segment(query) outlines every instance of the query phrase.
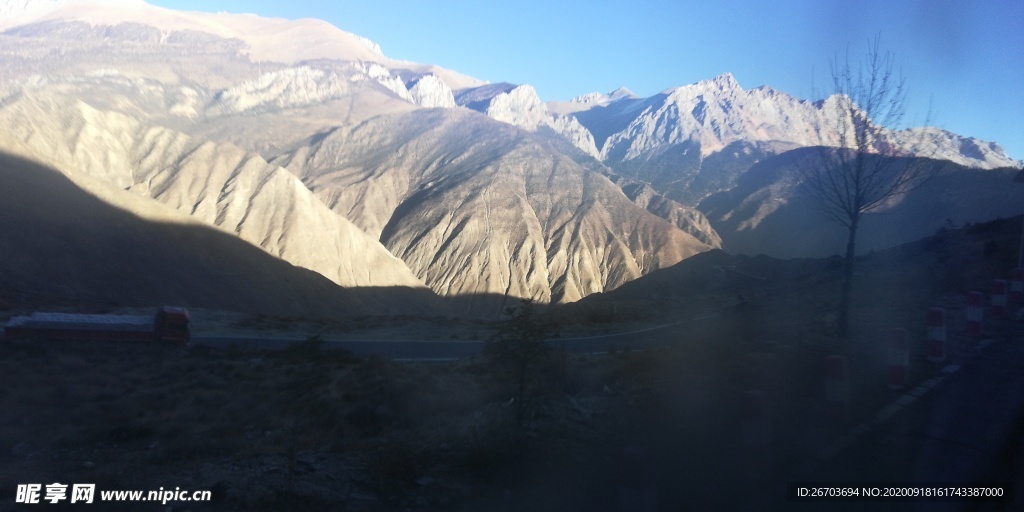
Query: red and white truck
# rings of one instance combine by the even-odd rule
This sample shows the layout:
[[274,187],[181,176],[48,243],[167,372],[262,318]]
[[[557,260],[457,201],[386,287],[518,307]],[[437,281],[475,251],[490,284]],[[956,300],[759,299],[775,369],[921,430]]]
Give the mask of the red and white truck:
[[153,316],[95,314],[78,314],[47,312],[38,312],[27,315],[12,317],[4,327],[3,339],[54,340],[84,341],[93,340],[126,341],[173,343],[184,346],[188,345],[190,338],[190,316],[185,308],[165,306],[158,309]]

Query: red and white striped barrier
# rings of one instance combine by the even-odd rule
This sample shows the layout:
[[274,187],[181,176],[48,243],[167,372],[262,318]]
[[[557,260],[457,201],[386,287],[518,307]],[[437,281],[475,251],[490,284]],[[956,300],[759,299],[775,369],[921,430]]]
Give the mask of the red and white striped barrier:
[[1006,316],[1007,308],[1007,302],[1009,286],[1007,280],[993,280],[992,284],[991,305],[991,312],[994,318],[1001,318]]
[[930,308],[927,317],[927,358],[929,362],[935,363],[944,361],[946,358],[946,343],[947,339],[946,320],[945,308]]
[[850,390],[849,373],[847,360],[845,356],[831,355],[826,358],[824,363],[825,375],[824,387],[826,407],[833,418],[841,420],[846,420],[849,414]]
[[981,336],[983,328],[982,324],[984,315],[984,295],[980,292],[974,291],[968,293],[967,296],[965,312],[967,333],[972,336]]
[[909,380],[909,352],[908,333],[906,329],[898,328],[888,329],[888,355],[887,359],[888,363],[888,380],[887,384],[889,388],[895,390],[904,388],[907,384]]
[[1024,268],[1016,268],[1011,272],[1010,289],[1010,299],[1013,303],[1018,304],[1024,303]]
[[750,447],[763,447],[770,444],[772,436],[771,422],[765,393],[756,389],[746,391],[745,402],[745,416],[743,426],[743,439],[745,444]]

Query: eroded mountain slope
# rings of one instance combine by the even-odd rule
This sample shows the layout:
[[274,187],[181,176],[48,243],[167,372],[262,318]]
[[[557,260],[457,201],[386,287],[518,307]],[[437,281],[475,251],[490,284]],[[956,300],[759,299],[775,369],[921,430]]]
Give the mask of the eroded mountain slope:
[[[141,216],[126,210],[139,204],[139,198],[131,192],[94,185],[91,194],[60,173],[35,162],[0,152],[0,256],[0,300],[8,305],[68,303],[140,306],[160,304],[293,316],[335,317],[342,315],[397,313],[436,314],[444,310],[437,297],[423,288],[341,288],[315,272],[296,267],[232,236],[150,200]],[[81,181],[90,182],[88,177],[78,176]]]
[[56,91],[49,95],[37,89],[31,98],[25,96],[0,107],[0,118],[7,128],[0,140],[0,148],[53,166],[70,176],[87,176],[109,186],[136,192],[140,199],[151,198],[202,221],[228,231],[274,255],[317,272],[343,286],[423,286],[408,268],[375,240],[326,207],[290,173],[230,144],[199,141],[169,129],[144,125],[123,114],[99,110]]
[[710,247],[674,225],[638,207],[612,182],[554,150],[544,138],[469,111],[432,109],[374,118],[351,128],[339,128],[312,138],[309,143],[273,161],[293,171],[327,204],[379,239],[438,293],[449,295],[488,293],[533,297],[543,300],[568,301],[613,288],[651,270],[671,264]]

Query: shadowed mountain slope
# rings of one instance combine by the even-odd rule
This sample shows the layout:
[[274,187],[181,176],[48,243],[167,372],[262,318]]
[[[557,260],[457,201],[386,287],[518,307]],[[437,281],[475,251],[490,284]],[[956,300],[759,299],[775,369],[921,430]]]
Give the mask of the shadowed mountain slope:
[[324,275],[341,286],[423,286],[403,262],[390,254],[381,244],[324,206],[293,175],[232,144],[201,141],[165,127],[147,125],[119,112],[99,110],[79,100],[62,97],[57,90],[31,97],[21,97],[0,107],[0,118],[8,129],[0,137],[0,148],[51,165],[95,193],[107,188],[133,191],[133,199],[124,206],[137,214],[149,208],[153,200],[231,233],[271,254]]
[[57,171],[22,158],[0,153],[0,234],[0,285],[4,293],[0,298],[15,304],[22,293],[31,296],[58,297],[72,301],[99,302],[136,306],[171,304],[245,312],[332,317],[373,313],[435,313],[441,310],[438,298],[423,288],[384,288],[344,289],[318,274],[277,259],[235,237],[168,211],[161,222],[146,220],[87,193]]

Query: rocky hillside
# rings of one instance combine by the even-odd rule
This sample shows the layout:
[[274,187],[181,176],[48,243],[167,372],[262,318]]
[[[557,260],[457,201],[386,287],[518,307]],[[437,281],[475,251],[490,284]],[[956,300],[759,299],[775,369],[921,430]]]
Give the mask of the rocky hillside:
[[532,297],[545,301],[574,301],[586,295],[614,288],[649,271],[669,265],[711,247],[717,240],[700,241],[679,226],[686,226],[695,232],[710,231],[708,226],[683,217],[675,225],[638,206],[603,175],[588,170],[560,153],[546,140],[514,127],[497,124],[474,112],[459,110],[419,110],[400,115],[380,116],[352,128],[335,128],[273,161],[295,172],[324,202],[371,234],[407,263],[432,289],[446,296],[485,293]]
[[325,207],[293,175],[231,144],[196,140],[181,133],[162,127],[143,124],[122,113],[99,110],[71,97],[33,95],[0,107],[0,118],[8,129],[0,141],[0,149],[54,166],[73,178],[80,177],[85,189],[101,197],[109,187],[137,193],[133,203],[127,205],[131,212],[145,213],[152,199],[205,223],[229,232],[273,255],[315,271],[342,286],[422,286],[421,282],[377,241]]
[[[726,73],[713,79],[670,89],[649,98],[641,98],[622,88],[609,94],[593,93],[581,96],[568,103],[552,104],[551,109],[577,121],[592,134],[603,162],[620,173],[651,184],[657,191],[692,207],[709,195],[734,188],[738,176],[759,160],[800,147],[837,146],[835,98],[814,102],[799,99],[766,86],[744,90],[730,73]],[[889,151],[908,156],[922,156],[948,160],[966,167],[985,169],[1020,166],[996,144],[954,134],[934,128],[892,131],[878,126],[879,138]]]
[[[141,202],[154,200],[232,234],[296,265],[311,269],[346,287],[426,286],[445,296],[496,295],[566,302],[613,287],[717,245],[718,241],[706,220],[691,208],[682,214],[652,191],[629,198],[604,166],[580,165],[581,151],[569,158],[562,131],[586,132],[577,124],[552,119],[531,87],[482,87],[440,70],[397,63],[379,55],[366,61],[347,56],[298,64],[254,61],[245,37],[226,39],[221,32],[199,33],[185,27],[203,20],[229,27],[240,20],[176,13],[167,27],[135,22],[145,3],[116,12],[119,25],[91,26],[98,15],[77,2],[74,11],[55,11],[36,23],[11,28],[1,36],[12,50],[4,63],[12,78],[6,82],[0,117],[12,129],[0,139],[1,149],[48,164],[91,187],[111,187],[135,193]],[[334,42],[366,49],[344,37]],[[58,60],[54,55],[70,51],[74,58]],[[471,109],[457,106],[475,97]],[[65,43],[72,39],[80,41],[71,51]]]
[[[821,213],[799,181],[801,170],[809,159],[818,158],[815,149],[801,149],[768,158],[752,167],[738,180],[735,188],[709,197],[699,206],[725,241],[725,250],[749,255],[764,254],[779,258],[822,257],[845,252],[846,230]],[[863,216],[858,231],[857,250],[861,254],[890,247],[929,236],[941,229],[960,227],[969,224],[1018,215],[1024,202],[1024,185],[1012,183],[1019,170],[1015,168],[975,169],[942,160],[930,160],[929,180],[905,194],[895,197]],[[903,159],[892,166],[906,165],[909,160]]]
[[444,308],[437,297],[422,288],[341,288],[317,273],[290,264],[234,237],[155,202],[141,206],[133,193],[109,188],[97,195],[98,188],[91,194],[58,172],[21,158],[0,153],[0,218],[0,303],[4,308],[73,307],[84,304],[129,305],[175,304],[198,308],[292,316],[334,317],[364,314],[443,314]]
[[[387,58],[376,44],[317,20],[281,20],[242,15],[178,12],[151,6],[142,1],[32,0],[5,4],[0,29],[0,120],[9,128],[0,135],[0,149],[51,166],[99,197],[117,189],[131,194],[125,208],[144,216],[157,204],[234,235],[276,257],[314,271],[345,287],[427,287],[444,296],[464,297],[482,294],[565,302],[610,289],[698,253],[722,246],[750,252],[772,251],[775,246],[816,254],[816,249],[792,241],[793,228],[752,221],[740,210],[762,200],[758,216],[796,198],[783,183],[766,189],[753,186],[769,161],[801,147],[836,144],[828,100],[810,103],[764,86],[746,91],[728,74],[642,99],[627,90],[585,95],[567,103],[544,103],[529,84],[485,83],[449,70]],[[964,166],[964,178],[956,182],[965,202],[980,201],[997,185],[980,171],[1015,165],[996,144],[931,129],[890,132],[878,127],[886,147],[904,156],[932,155]],[[939,201],[927,218],[955,218],[959,203]],[[898,243],[932,225],[927,222],[878,242]]]

